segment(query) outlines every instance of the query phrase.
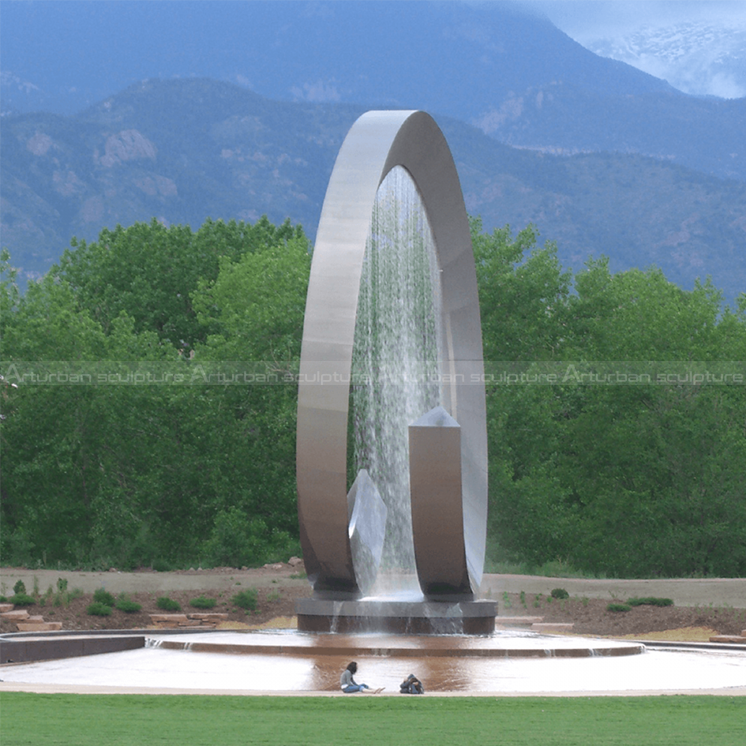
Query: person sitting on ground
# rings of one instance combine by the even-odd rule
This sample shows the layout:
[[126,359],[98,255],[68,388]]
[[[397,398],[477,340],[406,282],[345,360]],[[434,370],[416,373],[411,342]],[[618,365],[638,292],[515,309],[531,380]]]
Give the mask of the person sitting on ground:
[[405,694],[424,694],[424,688],[421,682],[411,673],[404,682],[400,685],[400,693]]
[[383,687],[375,690],[373,690],[366,684],[357,684],[354,679],[354,675],[357,671],[357,662],[350,662],[340,677],[340,687],[344,693],[355,693],[359,692],[368,693],[379,693],[383,691]]

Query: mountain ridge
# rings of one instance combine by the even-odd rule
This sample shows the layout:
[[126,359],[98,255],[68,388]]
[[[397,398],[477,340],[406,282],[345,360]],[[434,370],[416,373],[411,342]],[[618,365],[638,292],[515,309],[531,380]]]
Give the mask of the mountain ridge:
[[[265,213],[275,223],[290,217],[314,236],[329,175],[345,133],[366,107],[352,105],[275,102],[231,84],[204,79],[175,81],[150,80],[135,85],[73,117],[37,113],[2,118],[2,241],[27,279],[40,275],[56,260],[72,236],[93,241],[102,227],[156,219],[198,227],[206,218],[255,220]],[[673,163],[634,154],[586,153],[563,157],[504,145],[472,126],[448,117],[437,117],[454,155],[469,213],[481,217],[486,231],[509,224],[517,231],[532,222],[545,239],[556,241],[562,263],[577,270],[589,256],[609,255],[613,270],[657,264],[669,279],[685,287],[709,274],[730,301],[746,286],[746,183],[712,177]]]

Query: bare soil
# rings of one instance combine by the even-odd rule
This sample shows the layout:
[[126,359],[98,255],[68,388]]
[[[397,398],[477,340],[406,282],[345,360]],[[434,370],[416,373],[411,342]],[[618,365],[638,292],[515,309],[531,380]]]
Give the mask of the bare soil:
[[[549,596],[529,594],[509,594],[498,602],[500,615],[519,615],[542,616],[544,622],[573,623],[572,634],[611,637],[638,637],[650,634],[674,630],[686,630],[697,636],[696,630],[706,630],[705,638],[711,635],[740,635],[742,630],[746,629],[746,609],[739,609],[719,607],[689,607],[641,605],[632,607],[629,611],[609,611],[610,601],[606,600],[572,596],[564,600],[553,599]],[[676,639],[683,640],[692,636],[685,633]]]
[[[7,568],[0,570],[4,595],[9,596],[17,579],[22,579],[29,595],[36,597],[36,604],[27,608],[30,614],[43,616],[45,621],[61,621],[66,630],[123,629],[144,629],[153,626],[149,614],[166,613],[156,605],[159,598],[167,596],[179,604],[183,613],[204,611],[191,605],[193,599],[203,596],[216,599],[215,611],[227,614],[226,628],[242,628],[268,625],[275,619],[280,626],[291,626],[296,600],[311,596],[311,589],[300,565],[278,564],[256,569],[217,568],[208,571],[194,570],[158,573],[144,569],[134,573],[104,572],[100,573],[33,571],[22,568]],[[673,639],[707,639],[709,635],[740,635],[746,628],[746,609],[707,605],[689,606],[638,606],[623,612],[609,610],[609,599],[587,597],[574,591],[568,599],[554,599],[547,593],[505,593],[497,597],[499,617],[522,616],[542,617],[544,622],[573,623],[573,634],[616,637],[638,637],[659,633],[662,640],[672,629],[680,632]],[[143,607],[137,613],[127,613],[114,608],[110,616],[94,616],[87,612],[97,588],[104,588],[117,597],[122,594]],[[233,596],[249,587],[255,589],[258,597],[257,610],[248,612],[232,603]],[[14,632],[17,628],[14,622],[0,617],[0,633]],[[65,591],[59,592],[58,578],[68,582]]]

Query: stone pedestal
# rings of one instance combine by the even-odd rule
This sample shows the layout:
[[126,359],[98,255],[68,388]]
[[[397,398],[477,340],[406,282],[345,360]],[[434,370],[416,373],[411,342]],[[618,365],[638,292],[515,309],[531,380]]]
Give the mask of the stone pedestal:
[[487,600],[450,602],[421,601],[417,602],[376,600],[343,601],[312,598],[299,600],[296,604],[299,631],[326,633],[347,633],[388,632],[392,633],[434,635],[440,634],[489,635],[495,630],[496,602]]

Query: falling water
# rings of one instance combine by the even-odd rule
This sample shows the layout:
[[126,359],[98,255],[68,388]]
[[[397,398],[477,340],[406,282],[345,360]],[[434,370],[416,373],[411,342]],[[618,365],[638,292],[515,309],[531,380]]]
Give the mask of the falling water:
[[353,418],[355,475],[362,468],[367,469],[388,508],[388,517],[382,563],[375,591],[379,596],[393,589],[417,590],[412,534],[409,482],[408,426],[441,402],[438,370],[440,331],[440,280],[433,238],[422,201],[414,183],[405,168],[395,167],[387,176],[378,190],[365,255],[358,306],[353,356],[352,414]]

